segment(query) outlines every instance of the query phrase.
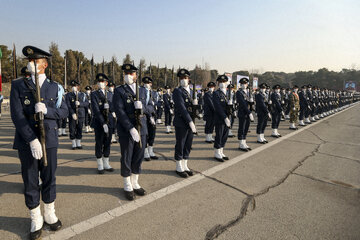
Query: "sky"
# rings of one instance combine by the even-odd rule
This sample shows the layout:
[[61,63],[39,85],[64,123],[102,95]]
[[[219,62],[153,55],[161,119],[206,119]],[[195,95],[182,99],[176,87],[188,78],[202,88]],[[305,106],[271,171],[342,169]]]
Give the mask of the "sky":
[[196,64],[203,66],[208,63],[211,69],[218,69],[220,73],[247,70],[251,72],[280,71],[289,72],[315,70],[324,67],[336,71],[346,68],[360,69],[360,0],[301,0],[296,1],[286,0],[255,0],[251,1],[233,0],[184,0],[180,1],[168,0],[97,1],[89,0],[72,0],[50,1],[0,0],[0,43],[9,46],[15,43],[19,54],[24,46],[31,45],[47,50],[51,42],[57,43],[62,54],[68,49],[80,50],[90,59],[93,53],[96,62],[101,62],[103,57],[108,61],[114,56],[121,61],[128,52],[136,62],[143,58],[149,63],[193,69]]

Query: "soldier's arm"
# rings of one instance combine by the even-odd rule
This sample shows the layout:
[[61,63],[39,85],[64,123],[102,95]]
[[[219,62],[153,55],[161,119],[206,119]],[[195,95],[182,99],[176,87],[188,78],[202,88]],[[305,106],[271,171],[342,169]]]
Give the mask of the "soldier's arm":
[[236,93],[236,97],[238,104],[242,107],[240,107],[241,109],[246,111],[248,115],[249,114],[252,112],[248,109],[247,103],[243,96],[240,92],[241,91],[237,91]]
[[36,134],[35,133],[30,126],[24,114],[23,106],[22,105],[18,88],[18,87],[15,85],[19,83],[17,81],[13,81],[11,84],[10,103],[11,117],[14,124],[17,132],[19,132],[22,138],[28,143],[37,138]]
[[180,116],[188,123],[192,121],[192,119],[185,106],[185,103],[181,95],[181,93],[179,89],[175,89],[173,93],[173,99],[175,106],[176,109],[179,109],[180,113]]
[[57,101],[55,105],[55,107],[48,107],[47,105],[47,113],[45,116],[45,118],[50,119],[56,119],[54,120],[65,118],[68,114],[68,108],[66,103],[64,102],[63,97],[64,91],[61,85],[58,85]]
[[98,94],[94,93],[92,94],[91,95],[91,106],[94,118],[95,117],[102,125],[106,122],[105,121],[104,117],[100,110],[99,106],[99,102],[97,97],[96,95]]
[[75,113],[73,108],[71,106],[70,98],[70,94],[68,94],[70,93],[66,94],[66,105],[67,103],[68,110],[71,115]]
[[220,101],[220,97],[217,93],[213,94],[213,103],[217,113],[218,114],[220,115],[222,119],[223,119],[227,118],[226,111],[226,109],[225,108],[221,106]]
[[87,108],[89,106],[89,102],[85,94],[86,93],[82,93],[82,95],[83,101],[80,101],[80,106],[79,107]]
[[125,107],[120,88],[116,88],[118,89],[115,89],[113,100],[114,108],[117,118],[120,119],[119,121],[121,124],[125,129],[125,130],[130,131],[130,129],[134,128],[134,126],[131,122],[126,112],[125,111]]

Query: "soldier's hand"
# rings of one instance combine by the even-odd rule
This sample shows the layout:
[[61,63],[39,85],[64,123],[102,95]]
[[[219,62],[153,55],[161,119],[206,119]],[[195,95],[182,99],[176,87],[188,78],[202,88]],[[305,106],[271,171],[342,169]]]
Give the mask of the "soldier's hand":
[[272,104],[272,101],[270,99],[268,103],[271,104]]
[[269,119],[271,119],[271,114],[269,112],[268,115]]
[[174,113],[173,109],[170,109],[170,114],[173,115]]
[[130,133],[132,138],[135,142],[139,142],[140,140],[140,136],[138,132],[135,128],[131,128],[133,129],[130,129]]
[[226,120],[224,120],[227,127],[230,128],[231,127],[231,123],[228,117],[226,118],[224,119]]
[[91,109],[88,109],[88,114],[91,114]]
[[104,133],[106,133],[106,135],[109,131],[108,125],[106,124],[103,125]]
[[142,102],[140,101],[135,101],[134,104],[135,109],[139,109],[137,110],[142,109]]
[[36,159],[41,159],[43,156],[42,148],[40,143],[38,139],[37,138],[35,139],[29,143],[30,145],[31,152],[33,157]]
[[193,99],[192,102],[192,104],[196,106],[197,104],[198,106],[198,100],[197,99]]
[[297,110],[295,109],[297,108],[293,107],[293,111]]
[[107,103],[104,104],[104,109],[109,109],[109,104]]
[[156,125],[154,118],[155,117],[150,117],[150,122],[152,125]]
[[189,122],[189,124],[190,128],[195,135],[197,132],[195,125],[193,121]]
[[76,113],[73,113],[72,116],[73,120],[77,120],[77,116]]
[[116,118],[116,114],[117,113],[113,112],[112,113],[113,118]]
[[80,106],[80,102],[79,101],[75,101],[75,105],[78,106]]
[[47,108],[45,104],[41,102],[37,103],[35,105],[35,112],[37,113],[41,112],[46,115],[47,113]]
[[250,113],[249,116],[251,122],[254,122],[254,117],[252,113]]

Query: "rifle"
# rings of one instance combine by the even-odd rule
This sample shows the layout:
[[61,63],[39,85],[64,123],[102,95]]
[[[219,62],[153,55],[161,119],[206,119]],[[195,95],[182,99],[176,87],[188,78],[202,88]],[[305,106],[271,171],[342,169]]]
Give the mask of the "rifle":
[[[142,125],[141,124],[141,118],[143,114],[142,109],[135,109],[136,124],[136,128],[140,136],[140,134]],[[140,62],[139,73],[139,77],[136,81],[136,101],[140,101],[139,92],[139,79],[141,79],[142,73],[142,67]],[[142,147],[141,138],[140,137],[139,146],[141,149]]]
[[233,116],[234,112],[233,103],[233,93],[230,87],[229,87],[228,91],[227,98],[226,113],[229,119]]
[[[107,124],[108,126],[109,122],[109,108],[105,109],[104,110],[104,116],[105,124]],[[108,93],[106,89],[105,90],[105,104],[108,104],[108,100],[107,95]],[[106,134],[107,137],[109,137],[109,130]]]
[[[47,159],[45,139],[45,133],[44,120],[44,116],[43,112],[39,112],[36,117],[38,122],[40,133],[40,141],[43,153],[43,156],[44,166],[47,166]],[[35,70],[35,76],[36,94],[36,103],[40,103],[41,101],[41,95],[40,91],[39,76],[38,78],[36,59],[34,60]]]
[[13,46],[13,66],[14,78],[16,79],[18,77],[17,72],[17,65],[16,52],[15,43]]
[[200,119],[200,116],[198,114],[199,109],[199,105],[198,104],[194,105],[193,103],[195,99],[196,101],[194,102],[197,102],[196,85],[196,77],[194,77],[193,89],[192,104],[192,109],[191,116],[192,120],[194,123],[195,125],[195,120],[196,118]]

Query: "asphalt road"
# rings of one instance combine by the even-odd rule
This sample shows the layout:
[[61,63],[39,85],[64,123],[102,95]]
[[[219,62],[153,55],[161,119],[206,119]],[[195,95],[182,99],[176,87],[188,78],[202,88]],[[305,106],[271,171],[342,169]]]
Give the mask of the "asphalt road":
[[[175,164],[173,159],[175,140],[174,134],[166,135],[164,125],[159,125],[154,149],[161,159],[143,163],[143,173],[140,177],[140,184],[150,193],[144,197],[138,197],[136,201],[130,202],[125,199],[122,192],[123,181],[120,175],[119,144],[112,145],[111,162],[116,172],[103,175],[96,174],[96,160],[94,154],[94,134],[86,134],[83,141],[84,149],[72,151],[70,140],[66,137],[61,138],[58,157],[56,213],[63,223],[63,229],[55,234],[44,230],[43,235],[45,239],[222,239],[360,239],[360,103],[343,111],[294,132],[288,129],[288,122],[281,122],[279,132],[284,136],[278,139],[270,138],[272,127],[268,126],[265,135],[270,143],[263,145],[256,143],[255,124],[251,124],[248,143],[253,149],[250,153],[239,152],[237,138],[229,139],[224,152],[231,158],[226,163],[219,163],[213,159],[213,145],[205,143],[202,122],[197,123],[200,135],[195,138],[188,165],[198,174],[185,180],[174,174]],[[8,113],[4,113],[0,125],[0,239],[26,239],[30,226],[29,213],[24,203],[23,188],[17,151],[11,150],[14,130]],[[234,129],[236,133],[236,121]]]

